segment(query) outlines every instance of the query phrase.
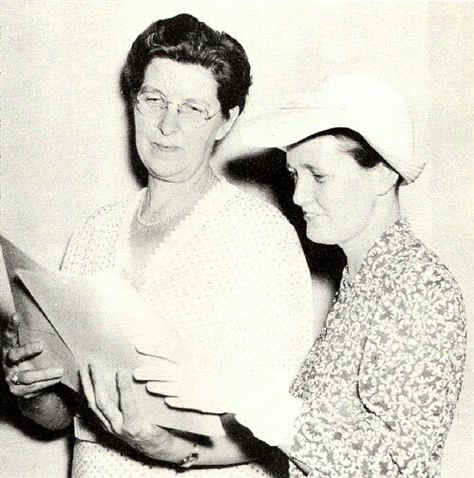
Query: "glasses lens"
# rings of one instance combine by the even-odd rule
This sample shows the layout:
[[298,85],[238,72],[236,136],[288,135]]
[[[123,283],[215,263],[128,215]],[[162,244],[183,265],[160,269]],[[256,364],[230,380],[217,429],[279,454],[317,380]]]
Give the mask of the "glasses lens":
[[144,114],[148,115],[161,114],[163,110],[165,110],[167,106],[167,103],[163,96],[157,93],[145,92],[141,92],[137,97],[137,106],[140,111]]
[[179,117],[180,121],[183,126],[198,126],[206,122],[209,115],[206,109],[199,105],[187,103],[183,103],[183,104],[179,106]]

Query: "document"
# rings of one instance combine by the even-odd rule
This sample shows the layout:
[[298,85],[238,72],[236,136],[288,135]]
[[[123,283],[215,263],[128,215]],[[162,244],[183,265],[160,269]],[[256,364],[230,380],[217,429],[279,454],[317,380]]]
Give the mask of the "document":
[[[130,284],[112,269],[93,276],[77,276],[58,271],[53,271],[39,265],[12,243],[0,235],[0,314],[4,320],[15,310],[21,313],[23,320],[19,333],[20,344],[40,339],[45,345],[45,350],[33,360],[37,367],[61,366],[66,370],[62,382],[77,393],[81,393],[78,372],[80,364],[86,364],[93,358],[112,370],[125,369],[131,372],[137,367],[143,365],[152,365],[155,358],[138,352],[136,344],[148,340],[154,340],[154,350],[160,350],[160,341],[166,350],[179,339],[155,309],[151,309]],[[159,426],[205,435],[222,436],[224,432],[219,416],[199,412],[174,409],[167,406],[161,397],[152,395],[146,391],[144,383],[134,382],[134,392],[141,409]],[[153,337],[149,337],[149,330],[153,330]]]

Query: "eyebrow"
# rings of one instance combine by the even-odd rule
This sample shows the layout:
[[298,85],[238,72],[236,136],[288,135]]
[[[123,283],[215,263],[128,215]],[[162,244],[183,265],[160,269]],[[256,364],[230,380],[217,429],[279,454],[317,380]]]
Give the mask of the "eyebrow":
[[140,91],[144,91],[152,93],[159,93],[163,95],[164,96],[166,96],[162,91],[156,88],[150,87],[145,85],[140,88]]
[[323,169],[315,167],[312,165],[305,163],[304,165],[303,163],[303,167],[309,170],[314,173],[323,174],[327,174],[327,172]]
[[[300,166],[301,168],[309,170],[314,173],[323,175],[328,174],[324,169],[318,168],[308,163],[302,163]],[[297,169],[291,165],[287,162],[286,164],[286,168],[291,171],[295,171]]]

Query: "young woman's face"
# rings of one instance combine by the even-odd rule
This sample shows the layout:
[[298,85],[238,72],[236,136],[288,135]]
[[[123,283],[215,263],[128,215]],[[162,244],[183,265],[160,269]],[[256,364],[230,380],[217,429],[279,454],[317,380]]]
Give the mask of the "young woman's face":
[[[141,160],[151,176],[171,182],[181,182],[190,179],[199,171],[209,166],[209,161],[215,141],[222,138],[230,128],[229,121],[224,118],[220,111],[220,106],[217,96],[217,82],[210,71],[198,65],[181,63],[166,58],[155,58],[147,66],[140,91],[151,103],[159,96],[169,101],[164,109],[153,115],[144,114],[136,105],[134,111],[137,150]],[[185,108],[194,107],[205,109],[212,118],[197,125],[189,125],[178,111],[178,105],[186,105]]]
[[363,232],[373,213],[377,197],[373,169],[362,168],[347,150],[356,144],[351,140],[327,135],[314,138],[290,149],[287,153],[287,163],[288,169],[295,179],[294,202],[302,208],[307,226],[307,236],[314,242],[325,244],[337,244],[341,246],[358,238]]

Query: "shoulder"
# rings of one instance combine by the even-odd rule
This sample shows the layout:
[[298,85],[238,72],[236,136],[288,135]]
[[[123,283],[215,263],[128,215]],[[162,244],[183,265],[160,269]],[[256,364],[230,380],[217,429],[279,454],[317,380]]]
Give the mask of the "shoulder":
[[102,206],[98,208],[89,215],[82,224],[79,225],[78,230],[102,230],[119,225],[123,218],[125,213],[131,202],[136,197],[135,193],[125,198]]
[[406,289],[411,292],[414,298],[428,298],[456,296],[462,300],[462,294],[458,284],[452,273],[449,269],[440,259],[438,255],[429,248],[420,240],[411,233],[408,247],[401,249],[393,257],[392,266],[393,268],[391,276],[393,282],[397,283],[399,287]]
[[106,255],[106,251],[110,251],[112,248],[128,208],[136,194],[132,194],[122,200],[105,205],[98,208],[76,227],[68,243],[62,264],[62,269],[74,271],[79,267],[78,264],[82,264],[86,262],[92,262],[93,258],[101,254]]
[[402,328],[406,326],[413,327],[418,326],[426,332],[430,331],[433,336],[440,336],[456,329],[456,334],[464,335],[465,324],[463,296],[460,288],[452,273],[436,254],[426,246],[414,235],[410,234],[409,240],[405,243],[407,247],[401,248],[392,257],[383,276],[383,284],[380,288],[384,308],[394,313],[398,320],[392,324]]
[[247,192],[232,184],[224,182],[223,186],[227,215],[226,220],[239,229],[243,233],[249,233],[259,235],[269,236],[273,241],[277,241],[282,237],[293,240],[296,239],[296,233],[293,227],[288,220],[276,206],[252,193]]

